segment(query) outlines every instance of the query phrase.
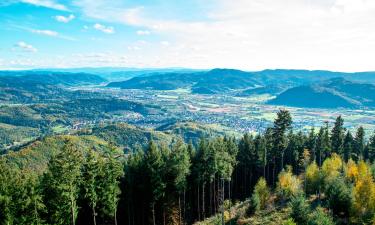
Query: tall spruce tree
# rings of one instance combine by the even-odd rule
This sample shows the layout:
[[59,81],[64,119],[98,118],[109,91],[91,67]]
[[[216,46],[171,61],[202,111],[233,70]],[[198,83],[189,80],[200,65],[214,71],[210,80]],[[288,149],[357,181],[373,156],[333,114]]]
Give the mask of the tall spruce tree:
[[287,144],[286,131],[291,128],[292,122],[292,118],[289,111],[282,109],[277,112],[277,116],[275,120],[274,119],[273,130],[273,164],[273,184],[275,184],[275,177],[277,173],[281,171],[284,167],[284,155]]
[[59,225],[75,224],[77,218],[78,208],[77,201],[81,179],[81,168],[83,159],[82,152],[69,140],[64,146],[61,152],[51,159],[48,165],[48,169],[44,176],[43,180],[44,192],[43,190],[44,201],[48,210],[48,223]]
[[344,121],[341,115],[337,117],[331,132],[331,140],[332,152],[342,155],[343,153],[343,148],[345,133],[345,128],[343,127],[344,123]]
[[363,127],[361,126],[357,129],[356,133],[354,141],[355,141],[354,148],[354,153],[356,156],[357,160],[363,159],[367,159],[367,157],[365,154],[365,132]]

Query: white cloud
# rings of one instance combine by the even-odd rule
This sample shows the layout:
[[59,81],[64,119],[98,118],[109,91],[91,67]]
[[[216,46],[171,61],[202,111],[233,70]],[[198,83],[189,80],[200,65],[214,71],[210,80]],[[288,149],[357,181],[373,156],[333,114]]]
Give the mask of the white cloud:
[[19,42],[18,42],[15,46],[22,49],[23,50],[27,52],[37,52],[37,49],[31,45],[26,43],[22,41],[21,41]]
[[149,35],[152,33],[148,30],[139,30],[135,33],[137,33],[137,35]]
[[74,19],[76,17],[72,14],[68,15],[70,16],[63,16],[59,15],[55,16],[55,18],[58,22],[67,23]]
[[34,33],[43,35],[55,37],[59,35],[58,32],[49,30],[31,30],[33,34]]
[[54,0],[21,0],[21,2],[38,6],[49,8],[62,11],[69,11],[67,7],[64,5],[59,3]]
[[114,28],[110,26],[105,26],[101,24],[97,23],[93,26],[96,30],[97,30],[101,31],[105,33],[112,34],[115,32]]
[[163,41],[159,43],[161,43],[161,45],[165,46],[169,46],[171,44],[167,41]]

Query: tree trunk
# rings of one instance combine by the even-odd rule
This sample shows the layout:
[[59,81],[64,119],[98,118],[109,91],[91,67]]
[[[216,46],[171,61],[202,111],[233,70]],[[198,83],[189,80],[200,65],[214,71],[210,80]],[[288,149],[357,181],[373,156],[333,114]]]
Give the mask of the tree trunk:
[[178,198],[179,210],[179,225],[181,225],[181,200],[180,193]]
[[202,187],[202,218],[204,221],[205,217],[205,182],[203,182]]
[[70,193],[71,209],[71,224],[74,225],[75,225],[75,219],[74,204],[74,198],[72,192],[72,184],[70,184]]
[[197,186],[197,193],[198,191],[197,196],[197,207],[198,205],[197,210],[198,218],[199,222],[201,220],[200,215],[201,215],[200,206],[200,194],[199,183]]
[[155,203],[152,203],[152,213],[153,221],[153,225],[156,225],[155,216],[155,208],[154,207]]
[[115,207],[114,215],[114,219],[115,225],[117,225],[117,210]]
[[186,205],[186,191],[184,188],[183,195],[183,217],[184,223],[185,225],[186,211],[186,207],[185,209]]
[[94,225],[96,225],[96,213],[95,208],[96,207],[92,206],[93,215],[93,219]]
[[166,215],[165,210],[165,206],[163,206],[163,224],[165,225],[166,223],[166,217],[165,219]]

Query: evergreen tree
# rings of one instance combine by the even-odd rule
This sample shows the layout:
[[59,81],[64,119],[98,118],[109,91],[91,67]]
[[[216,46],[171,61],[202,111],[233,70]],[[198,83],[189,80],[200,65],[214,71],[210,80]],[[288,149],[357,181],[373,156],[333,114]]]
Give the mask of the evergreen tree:
[[375,131],[372,136],[370,138],[368,143],[366,147],[366,154],[368,159],[372,162],[375,160]]
[[353,137],[350,131],[347,131],[347,132],[344,139],[343,148],[343,156],[346,163],[354,154],[355,158],[357,155],[354,150],[357,149],[355,144],[354,141]]
[[343,118],[340,116],[337,117],[331,132],[331,141],[332,151],[335,153],[340,154],[342,155],[343,153],[344,135],[345,130],[343,126],[344,122]]
[[98,201],[99,183],[99,176],[102,171],[100,171],[100,165],[98,161],[99,159],[98,154],[91,149],[88,152],[86,160],[83,167],[83,176],[82,174],[83,182],[82,182],[84,193],[84,197],[92,211],[93,221],[94,225],[96,225],[96,218],[97,214],[96,209]]
[[285,150],[287,146],[287,140],[285,134],[288,129],[290,129],[292,123],[292,119],[289,111],[281,109],[281,110],[277,112],[277,116],[275,120],[274,119],[273,131],[272,135],[273,135],[273,168],[273,179],[279,171],[281,171],[284,167],[284,156]]
[[44,176],[43,180],[44,192],[43,190],[44,201],[48,210],[48,222],[52,224],[61,225],[70,224],[74,225],[77,218],[78,209],[77,200],[79,191],[79,187],[81,179],[82,154],[72,142],[68,141],[64,146],[61,152],[51,159],[50,163],[48,165],[48,169]]
[[356,157],[356,160],[366,159],[368,158],[367,153],[365,156],[365,139],[364,141],[365,136],[365,132],[363,127],[361,126],[357,129],[356,133],[354,141],[355,141],[354,148],[355,146],[354,151],[355,149],[354,153]]
[[157,147],[153,141],[151,141],[147,150],[145,157],[145,161],[150,183],[150,189],[152,193],[151,201],[152,219],[154,225],[156,225],[156,218],[155,205],[160,199],[164,197],[165,193],[166,184],[164,178],[164,163],[161,152]]
[[181,196],[183,193],[184,201],[184,212],[185,210],[185,194],[187,187],[187,176],[189,176],[191,163],[190,162],[190,157],[187,146],[183,142],[181,139],[178,139],[175,145],[173,146],[168,167],[173,177],[173,185],[174,189],[177,193],[178,197],[179,213],[179,224],[183,223],[182,222]]
[[117,159],[115,153],[116,148],[111,145],[109,151],[104,155],[104,159],[99,161],[99,171],[101,171],[98,176],[99,189],[98,192],[98,199],[100,203],[101,207],[99,209],[103,215],[107,216],[113,219],[115,225],[117,225],[117,209],[120,198],[121,191],[120,187],[120,183],[121,179],[124,175],[124,170],[122,162]]

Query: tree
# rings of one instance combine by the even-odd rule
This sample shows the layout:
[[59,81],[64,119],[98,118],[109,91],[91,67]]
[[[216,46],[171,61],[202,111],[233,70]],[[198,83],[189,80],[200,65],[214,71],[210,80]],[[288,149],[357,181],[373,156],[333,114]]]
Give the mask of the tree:
[[48,221],[53,224],[63,225],[68,224],[72,224],[74,225],[77,217],[78,210],[77,201],[81,178],[82,154],[72,142],[68,141],[64,146],[61,152],[52,158],[48,165],[47,171],[44,175],[43,182],[44,189],[43,193],[45,202],[48,210]]
[[337,216],[346,218],[349,214],[349,212],[351,205],[351,190],[346,184],[343,178],[341,177],[337,177],[331,180],[330,180],[326,186],[325,194],[326,196],[329,208],[332,209],[333,213]]
[[360,162],[359,169],[359,176],[357,180],[353,189],[352,220],[352,222],[359,224],[369,224],[372,220],[374,216],[375,210],[375,184],[372,176],[367,166],[364,162]]
[[316,148],[317,138],[315,133],[315,129],[316,128],[312,127],[308,136],[308,137],[306,145],[307,148],[310,152],[312,162],[316,160]]
[[100,166],[99,172],[100,170],[101,172],[98,177],[99,188],[98,195],[98,199],[101,205],[100,209],[103,214],[112,218],[113,218],[115,225],[117,225],[117,211],[118,203],[120,199],[121,190],[119,185],[121,179],[124,175],[124,170],[122,162],[117,159],[115,154],[116,150],[114,146],[110,146],[108,151],[105,152],[104,159],[99,161],[100,162],[99,166]]
[[90,207],[92,211],[93,221],[94,225],[96,225],[96,215],[97,217],[96,209],[98,201],[98,190],[100,186],[99,187],[98,177],[101,172],[97,153],[93,151],[95,150],[90,149],[88,152],[86,160],[83,167],[83,173],[82,175],[83,181],[82,183],[84,191],[84,198],[87,200]]
[[316,153],[317,163],[319,167],[321,166],[325,158],[329,156],[330,154],[330,143],[328,127],[328,123],[326,123],[326,126],[320,128],[319,132],[317,136],[316,145]]
[[266,181],[262,176],[258,181],[254,188],[253,195],[257,195],[257,197],[253,197],[259,199],[259,209],[264,209],[268,200],[270,196],[270,191],[267,185]]
[[185,210],[185,193],[187,186],[187,176],[189,175],[190,171],[190,156],[187,147],[183,142],[181,139],[178,139],[176,143],[173,147],[170,157],[170,160],[168,168],[173,177],[173,185],[178,195],[179,213],[179,224],[181,224],[181,194],[184,194],[184,212]]
[[345,130],[343,126],[344,122],[343,117],[342,119],[341,115],[337,117],[331,132],[331,141],[332,151],[335,153],[339,154],[343,154],[344,135],[344,132]]
[[340,175],[340,173],[343,168],[343,163],[339,155],[338,155],[334,153],[330,158],[328,158],[324,161],[321,169],[323,178],[326,180],[328,179],[332,179]]
[[296,223],[300,225],[304,225],[307,224],[308,220],[307,214],[308,215],[309,215],[311,208],[310,210],[310,206],[303,195],[298,195],[294,197],[293,196],[289,204],[289,205],[292,211],[291,214],[291,216]]
[[364,129],[361,125],[357,130],[354,141],[355,142],[354,147],[355,145],[354,151],[355,157],[356,155],[356,160],[359,160],[364,159],[365,153],[365,139],[364,141],[365,133]]
[[349,162],[347,161],[351,158],[352,158],[353,152],[355,157],[358,154],[355,154],[354,149],[356,149],[355,146],[356,148],[354,141],[353,136],[352,136],[350,131],[347,131],[347,132],[344,139],[343,150],[343,157],[345,162]]
[[[277,112],[277,116],[275,120],[274,119],[274,124],[272,129],[273,133],[272,132],[273,140],[273,162],[274,166],[273,170],[273,180],[275,176],[275,175],[284,168],[284,156],[285,150],[287,146],[287,140],[285,135],[286,131],[290,128],[292,123],[292,119],[289,111],[281,109]],[[280,161],[280,164],[276,163]],[[278,166],[279,164],[279,168],[275,168]]]
[[366,151],[365,155],[368,156],[365,158],[368,158],[372,163],[375,159],[375,131],[372,136],[370,138],[366,147]]
[[284,200],[290,200],[292,197],[296,196],[301,193],[301,181],[294,175],[293,175],[290,167],[288,167],[287,170],[283,170],[278,176],[278,180],[276,188],[276,192],[281,199]]
[[153,224],[156,225],[155,210],[155,205],[165,194],[166,183],[164,181],[164,170],[163,172],[165,162],[163,161],[161,153],[153,141],[151,141],[147,150],[145,158],[147,173],[149,177],[150,185],[150,189],[152,193],[151,205],[152,215]]
[[314,194],[318,192],[319,190],[321,180],[320,177],[320,170],[315,161],[308,165],[305,172],[306,186],[306,193],[310,194]]
[[324,212],[323,208],[317,207],[319,208],[315,209],[309,217],[308,220],[308,225],[335,225],[335,224],[332,217],[326,213]]

